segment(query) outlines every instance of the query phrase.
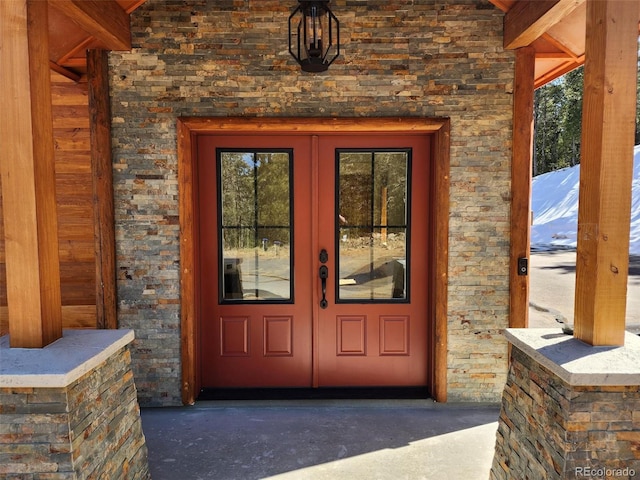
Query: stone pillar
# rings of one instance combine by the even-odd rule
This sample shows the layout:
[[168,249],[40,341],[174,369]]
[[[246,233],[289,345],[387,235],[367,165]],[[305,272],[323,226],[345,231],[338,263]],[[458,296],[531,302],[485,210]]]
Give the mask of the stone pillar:
[[0,458],[0,478],[75,480],[90,478],[145,480],[150,478],[147,460],[147,450],[142,429],[128,346],[133,339],[133,332],[129,330],[66,330],[62,338],[42,349],[10,349],[7,335],[0,338]]
[[512,344],[509,375],[503,394],[491,480],[610,478],[621,479],[640,478],[640,337],[627,333],[624,347],[592,347],[556,329],[509,329],[505,335]]

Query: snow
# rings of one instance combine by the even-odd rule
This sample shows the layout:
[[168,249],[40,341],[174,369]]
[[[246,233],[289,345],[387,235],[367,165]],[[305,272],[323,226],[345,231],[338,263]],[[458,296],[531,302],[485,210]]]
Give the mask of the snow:
[[[550,246],[569,248],[575,248],[577,244],[577,226],[580,165],[576,166],[546,173],[533,178],[532,187],[532,208],[534,219],[531,235],[531,242],[532,248],[546,248]],[[630,254],[640,255],[640,144],[634,150],[633,188],[631,214]]]

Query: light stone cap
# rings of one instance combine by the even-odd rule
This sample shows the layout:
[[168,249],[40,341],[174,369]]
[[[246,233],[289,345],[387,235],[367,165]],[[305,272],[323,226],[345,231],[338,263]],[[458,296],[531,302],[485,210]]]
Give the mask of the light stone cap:
[[122,348],[134,340],[134,330],[64,330],[63,337],[43,348],[34,349],[18,348],[9,348],[9,335],[0,337],[0,388],[65,388],[86,373],[97,367]]
[[505,334],[509,342],[572,386],[625,386],[640,385],[640,337],[626,331],[625,345],[621,347],[593,347],[569,335],[564,334],[561,329],[554,329],[532,328],[530,329],[506,329]]

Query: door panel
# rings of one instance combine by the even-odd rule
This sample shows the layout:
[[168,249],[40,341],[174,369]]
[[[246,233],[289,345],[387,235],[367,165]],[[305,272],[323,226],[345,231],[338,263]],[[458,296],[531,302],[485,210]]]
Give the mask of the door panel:
[[[202,135],[198,137],[198,187],[200,230],[201,377],[203,387],[311,387],[311,336],[312,274],[309,256],[311,207],[309,138],[280,136],[260,137]],[[273,185],[288,185],[296,199],[295,206],[288,201],[290,191],[274,190]]]
[[319,247],[327,250],[329,257],[327,307],[319,309],[317,386],[421,386],[427,384],[427,312],[428,272],[427,258],[428,244],[428,204],[429,138],[413,136],[365,137],[351,136],[336,136],[320,138],[320,155],[323,175],[332,180],[324,185],[319,201],[320,207]]
[[[428,204],[429,138],[424,136],[308,135],[242,136],[200,135],[197,140],[199,213],[201,378],[203,387],[419,386],[427,385],[427,355],[428,242],[429,208]],[[323,296],[321,268],[327,269]]]

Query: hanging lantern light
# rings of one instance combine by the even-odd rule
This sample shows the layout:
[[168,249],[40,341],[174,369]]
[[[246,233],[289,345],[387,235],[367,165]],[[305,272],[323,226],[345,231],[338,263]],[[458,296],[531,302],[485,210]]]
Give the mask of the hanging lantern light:
[[340,55],[339,34],[339,21],[329,8],[329,0],[298,0],[299,4],[289,18],[289,51],[300,65],[303,71],[310,72],[319,72],[326,71],[330,64]]

